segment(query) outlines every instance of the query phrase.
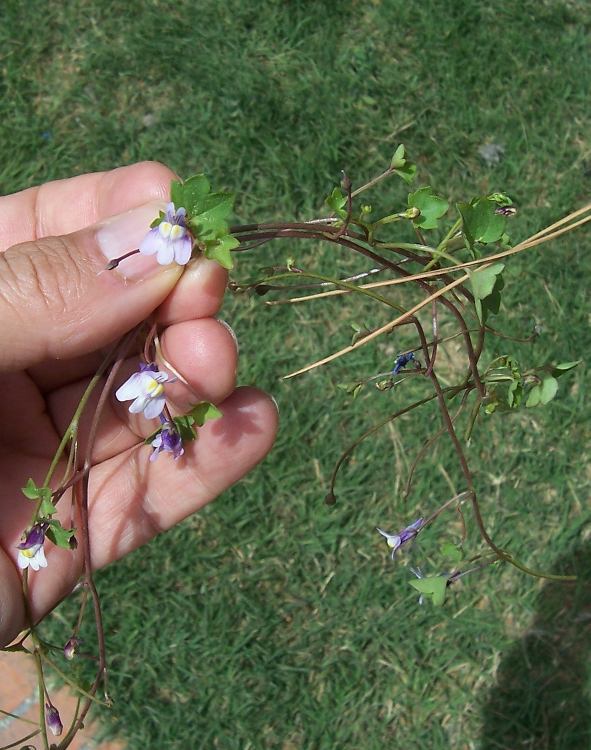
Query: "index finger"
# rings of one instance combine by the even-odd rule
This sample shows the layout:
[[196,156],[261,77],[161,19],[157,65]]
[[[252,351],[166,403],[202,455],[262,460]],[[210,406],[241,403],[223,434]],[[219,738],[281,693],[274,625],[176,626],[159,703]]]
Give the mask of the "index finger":
[[144,162],[107,171],[81,175],[76,177],[51,182],[0,198],[0,251],[19,243],[35,240],[42,237],[55,236],[72,233],[114,215],[122,213],[153,200],[168,200],[171,180],[175,178],[174,172],[164,165],[156,162]]

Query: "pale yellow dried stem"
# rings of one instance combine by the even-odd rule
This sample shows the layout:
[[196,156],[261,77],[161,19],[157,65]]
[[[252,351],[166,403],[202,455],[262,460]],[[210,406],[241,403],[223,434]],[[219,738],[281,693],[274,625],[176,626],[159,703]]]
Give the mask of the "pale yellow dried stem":
[[413,307],[394,320],[377,329],[366,336],[345,348],[311,364],[299,370],[284,376],[283,379],[288,379],[316,368],[340,357],[354,350],[359,348],[380,335],[388,332],[397,326],[405,322],[417,312],[431,302],[467,280],[470,277],[466,274],[453,282],[447,285]]
[[[586,223],[591,221],[591,215],[550,234],[547,234],[552,230],[591,210],[591,203],[583,208],[578,210],[543,230],[531,236],[512,248],[483,258],[460,264],[400,278],[384,280],[360,285],[360,289],[371,289],[402,284],[418,280],[424,280],[437,277],[451,272],[460,271],[475,266],[480,266],[518,253],[530,248],[549,241]],[[295,297],[284,300],[270,301],[266,305],[291,304],[351,293],[350,290],[340,289],[335,289],[314,294]]]

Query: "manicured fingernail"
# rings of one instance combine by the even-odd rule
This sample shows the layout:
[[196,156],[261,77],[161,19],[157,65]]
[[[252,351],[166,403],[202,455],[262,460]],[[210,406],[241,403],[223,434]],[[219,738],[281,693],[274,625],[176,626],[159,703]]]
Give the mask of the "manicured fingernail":
[[[107,261],[114,260],[138,248],[140,242],[150,229],[150,225],[164,206],[163,202],[152,202],[110,218],[98,225],[95,236],[98,245]],[[155,257],[142,255],[138,253],[121,261],[115,270],[108,272],[118,273],[126,279],[137,281],[153,275],[166,267],[157,264]]]
[[239,352],[239,345],[237,337],[234,331],[230,325],[225,321],[218,318],[218,322],[226,328],[232,337],[234,341],[236,347],[236,351]]

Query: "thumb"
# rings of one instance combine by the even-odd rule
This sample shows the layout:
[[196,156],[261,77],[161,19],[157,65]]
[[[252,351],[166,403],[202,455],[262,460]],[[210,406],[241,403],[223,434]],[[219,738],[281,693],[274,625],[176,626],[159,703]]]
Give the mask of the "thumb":
[[16,370],[48,360],[69,358],[88,353],[109,343],[148,316],[170,293],[183,271],[179,265],[159,266],[153,257],[135,255],[123,261],[116,270],[104,271],[108,261],[137,248],[162,205],[153,202],[111,218],[104,222],[64,236],[45,238],[13,246],[0,255],[0,370]]

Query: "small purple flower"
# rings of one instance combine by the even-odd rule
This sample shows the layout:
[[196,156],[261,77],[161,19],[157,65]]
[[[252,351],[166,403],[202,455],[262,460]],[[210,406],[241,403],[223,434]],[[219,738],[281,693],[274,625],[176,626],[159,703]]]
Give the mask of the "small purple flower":
[[414,539],[424,524],[424,518],[419,518],[407,527],[402,530],[397,534],[391,534],[379,528],[375,529],[386,539],[388,546],[392,548],[392,558],[393,560],[397,550],[406,543]]
[[133,374],[116,392],[116,398],[120,401],[134,400],[128,409],[132,413],[138,413],[143,412],[146,418],[151,419],[158,417],[164,409],[165,405],[164,387],[162,384],[170,379],[167,374],[159,371],[156,364],[140,364],[140,371]]
[[71,661],[75,656],[81,643],[80,639],[73,635],[65,644],[63,650],[64,656],[67,660]]
[[47,562],[44,551],[43,546],[45,539],[45,535],[47,528],[47,524],[36,524],[26,532],[25,539],[17,547],[19,551],[17,561],[18,567],[24,570],[30,567],[35,571],[47,567]]
[[139,248],[140,253],[148,255],[156,254],[158,264],[167,265],[173,262],[183,265],[187,264],[191,256],[193,241],[190,233],[186,225],[186,209],[182,207],[175,209],[175,204],[171,202],[166,205],[165,215],[160,223],[149,231],[140,243]]
[[154,449],[150,457],[150,461],[155,461],[158,456],[161,452],[170,452],[176,461],[184,454],[184,450],[181,437],[177,431],[173,426],[169,425],[156,435],[151,444]]
[[396,375],[412,361],[416,358],[413,352],[407,352],[399,355],[394,362],[394,366],[392,370],[392,374]]
[[54,736],[61,736],[63,729],[63,727],[58,710],[50,703],[45,703],[46,715],[46,722],[48,727]]

